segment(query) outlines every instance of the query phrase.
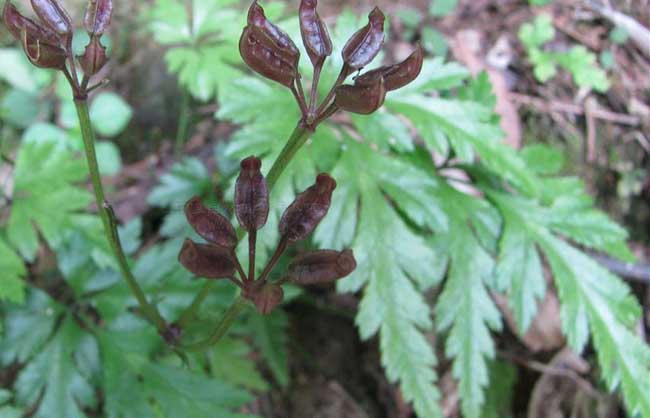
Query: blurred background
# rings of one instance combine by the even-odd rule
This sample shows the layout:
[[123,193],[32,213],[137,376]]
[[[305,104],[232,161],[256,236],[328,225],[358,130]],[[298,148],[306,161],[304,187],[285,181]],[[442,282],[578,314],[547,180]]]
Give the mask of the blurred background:
[[[263,320],[247,315],[206,363],[194,362],[193,367],[246,391],[245,395],[232,394],[231,410],[210,409],[210,396],[220,390],[218,384],[150,365],[179,365],[178,357],[160,347],[156,334],[138,319],[121,317],[123,308],[134,305],[123,288],[107,295],[101,291],[118,282],[96,218],[64,218],[67,202],[77,197],[69,185],[58,197],[31,202],[40,232],[19,232],[10,239],[26,265],[24,271],[5,259],[0,262],[6,272],[13,267],[29,285],[12,300],[0,302],[3,321],[0,365],[0,417],[217,417],[243,416],[313,418],[406,418],[414,416],[413,408],[382,368],[379,338],[362,341],[354,321],[361,296],[354,293],[337,293],[333,286],[296,292],[278,315]],[[381,61],[389,63],[405,59],[419,41],[430,58],[455,65],[445,68],[453,79],[458,64],[484,80],[507,144],[517,149],[534,144],[551,145],[564,160],[560,174],[582,178],[596,205],[626,229],[636,261],[630,264],[599,254],[599,263],[625,278],[646,310],[650,301],[650,114],[650,0],[345,0],[319,0],[319,13],[332,28],[341,18],[354,28],[377,5],[387,15],[387,41]],[[236,47],[249,2],[221,0],[160,0],[152,1],[116,1],[112,27],[103,40],[111,59],[96,79],[109,81],[91,96],[91,115],[99,136],[98,153],[108,195],[121,222],[124,245],[135,260],[135,271],[167,313],[178,312],[198,288],[179,284],[169,277],[185,277],[175,264],[178,241],[187,230],[178,208],[194,192],[207,196],[215,207],[227,208],[239,154],[255,152],[255,144],[266,140],[258,130],[246,138],[246,115],[256,115],[258,103],[237,83],[246,72]],[[557,297],[552,291],[540,305],[533,327],[523,336],[511,325],[494,339],[501,361],[492,370],[503,390],[488,397],[494,408],[481,417],[627,417],[620,397],[610,394],[588,371],[594,358],[583,359],[563,350]],[[0,237],[5,237],[16,190],[48,195],[48,179],[61,175],[66,155],[54,162],[47,160],[52,150],[18,153],[22,145],[47,137],[70,144],[75,153],[82,148],[69,88],[62,77],[30,66],[4,26],[0,34]],[[445,417],[461,417],[461,402],[451,365],[433,332],[424,335],[436,350],[440,409]],[[114,320],[116,345],[102,342],[109,337],[81,330],[66,333],[57,349],[50,349],[55,329],[73,326],[59,315],[69,307],[87,316]],[[263,2],[268,14],[296,34],[297,1]],[[206,322],[225,305],[232,289],[224,284],[206,304]],[[259,104],[259,109],[277,108],[273,117],[297,120],[293,104],[285,99]],[[129,392],[140,379],[151,386],[142,395],[154,408],[145,411]],[[122,358],[123,345],[147,345],[148,356]],[[74,21],[80,22],[86,1],[65,0]],[[135,366],[133,382],[120,381],[124,361]],[[89,39],[81,29],[75,36],[74,49],[80,54]],[[60,381],[43,371],[51,363],[61,365]],[[106,402],[105,390],[118,391],[123,384],[121,398]],[[102,373],[113,373],[112,387],[101,386]],[[186,386],[179,394],[165,386],[177,381]],[[31,13],[28,1],[14,1],[22,12]],[[69,182],[79,182],[84,175],[70,174]],[[20,173],[40,173],[17,180]],[[70,340],[80,349],[69,352]],[[89,342],[91,333],[101,343]]]

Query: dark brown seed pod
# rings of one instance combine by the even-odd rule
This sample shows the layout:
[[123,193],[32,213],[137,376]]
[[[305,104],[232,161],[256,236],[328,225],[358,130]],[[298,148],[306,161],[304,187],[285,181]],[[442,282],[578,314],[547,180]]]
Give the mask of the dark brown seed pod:
[[206,244],[198,244],[186,238],[179,253],[179,262],[189,271],[197,276],[212,279],[219,279],[233,277],[236,266],[229,250],[214,245]]
[[202,203],[199,197],[195,196],[186,203],[184,210],[188,221],[198,234],[209,242],[224,248],[233,249],[238,242],[235,230],[230,221],[217,212],[207,208]]
[[59,69],[61,70],[65,68],[67,56],[66,51],[57,46],[53,46],[41,41],[37,38],[30,35],[26,26],[23,26],[21,33],[21,41],[24,52],[31,63],[37,67],[49,69]]
[[241,161],[240,166],[240,173],[236,182],[234,201],[235,209],[235,213],[239,222],[243,229],[250,232],[259,229],[266,224],[269,211],[269,196],[266,181],[261,172],[261,162],[258,158],[251,156]]
[[94,36],[100,36],[105,32],[109,25],[112,17],[113,7],[112,0],[90,0],[86,9],[84,17],[84,26],[89,35]]
[[259,289],[256,292],[253,296],[253,301],[259,313],[266,315],[270,313],[282,302],[284,294],[282,287],[274,283],[266,283]]
[[364,86],[372,85],[378,78],[383,78],[386,91],[390,91],[398,89],[410,83],[420,74],[423,63],[423,48],[418,44],[415,50],[410,56],[400,63],[389,66],[384,66],[368,72],[356,78],[355,79],[355,85]]
[[351,112],[361,114],[369,114],[374,112],[383,105],[386,93],[386,89],[384,85],[384,79],[379,76],[372,84],[366,85],[344,85],[337,88],[336,91],[334,104],[340,109]]
[[106,49],[100,42],[99,37],[93,36],[87,46],[86,46],[84,54],[77,57],[85,75],[90,77],[96,74],[105,64],[107,60],[106,55]]
[[320,173],[316,179],[316,183],[308,188],[297,196],[293,203],[287,208],[280,219],[279,228],[280,234],[291,242],[302,240],[315,229],[326,214],[330,206],[332,193],[336,186],[336,181],[326,173]]
[[332,44],[330,36],[326,26],[317,12],[317,0],[301,0],[299,8],[299,15],[302,40],[311,61],[314,66],[321,65],[323,60],[332,53]]
[[367,25],[352,35],[343,48],[342,55],[345,64],[348,68],[348,74],[354,71],[362,68],[372,61],[382,48],[384,40],[384,25],[385,17],[379,8],[375,7],[368,16],[369,21]]
[[3,9],[3,18],[5,25],[9,31],[17,41],[22,42],[22,30],[24,27],[28,38],[34,44],[36,39],[41,43],[45,43],[54,46],[59,46],[61,42],[61,38],[58,34],[46,27],[37,23],[21,14],[11,2],[7,1]]
[[42,22],[53,31],[67,39],[71,38],[73,29],[71,20],[67,12],[54,0],[31,0],[32,8]]
[[289,280],[294,283],[299,284],[305,284],[328,283],[342,278],[350,274],[356,267],[356,262],[352,250],[348,249],[342,251],[328,250],[320,250],[307,252],[299,255],[294,258],[289,265],[288,272]]
[[266,19],[262,8],[255,0],[249,9],[248,16],[248,25],[244,28],[239,45],[240,53],[244,61],[249,67],[263,76],[287,86],[292,87],[298,71],[299,51],[296,46],[286,33]]

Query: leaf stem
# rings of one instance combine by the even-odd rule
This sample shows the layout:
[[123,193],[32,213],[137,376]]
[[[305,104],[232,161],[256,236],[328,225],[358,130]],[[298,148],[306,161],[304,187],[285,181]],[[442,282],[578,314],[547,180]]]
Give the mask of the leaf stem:
[[255,270],[256,248],[256,242],[257,230],[253,229],[248,233],[248,241],[249,263],[249,269],[248,280],[252,282],[255,278]]
[[198,293],[189,307],[184,310],[181,316],[177,322],[177,325],[183,330],[193,318],[196,311],[206,298],[209,294],[212,288],[214,281],[212,280],[206,280],[203,286]]
[[243,297],[238,296],[224,314],[221,320],[210,336],[206,339],[190,345],[182,347],[184,350],[193,352],[204,351],[215,344],[224,336],[237,317],[248,303]]
[[308,128],[299,123],[294,130],[280,153],[274,162],[266,177],[267,185],[269,193],[284,170],[288,165],[295,155],[297,151],[301,148],[313,132],[313,129]]
[[117,230],[117,224],[112,207],[105,200],[95,149],[95,135],[92,128],[88,109],[87,100],[75,100],[75,104],[83,138],[85,153],[92,182],[98,211],[104,227],[104,231],[121,271],[122,275],[131,291],[136,298],[145,317],[154,324],[160,333],[166,332],[167,324],[155,307],[147,301],[145,295],[131,271],[126,257],[122,248]]
[[189,115],[190,95],[187,89],[182,89],[182,93],[180,106],[179,119],[177,131],[175,140],[174,155],[177,159],[181,156],[183,148],[185,142],[185,138],[187,134],[190,120]]

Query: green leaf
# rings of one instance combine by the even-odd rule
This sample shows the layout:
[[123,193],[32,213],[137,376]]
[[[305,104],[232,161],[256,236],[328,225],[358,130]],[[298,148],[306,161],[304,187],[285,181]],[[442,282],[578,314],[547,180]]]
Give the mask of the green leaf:
[[0,48],[0,60],[3,64],[0,68],[0,79],[4,80],[14,87],[30,93],[37,93],[39,86],[38,79],[36,75],[39,70],[30,64],[22,50],[17,48]]
[[607,74],[596,65],[596,55],[589,51],[582,45],[571,47],[567,54],[558,55],[558,63],[571,72],[577,85],[581,87],[590,87],[600,92],[604,92],[608,90],[610,85]]
[[0,298],[18,303],[22,303],[24,299],[24,288],[25,284],[23,279],[27,272],[22,260],[1,238],[0,240],[0,271],[2,275],[0,278]]
[[202,162],[197,159],[192,157],[188,157],[173,165],[169,173],[163,175],[160,179],[161,184],[155,187],[152,191],[147,200],[149,204],[156,206],[171,206],[175,208],[182,208],[186,201],[196,195],[202,195],[210,187],[209,177],[206,169]]
[[188,16],[188,9],[183,1],[176,0],[157,0],[145,13],[148,29],[159,43],[170,46],[165,56],[169,71],[178,75],[180,85],[187,89],[194,97],[202,101],[213,99],[220,88],[241,76],[241,72],[232,65],[240,63],[237,45],[241,29],[245,24],[244,16],[235,9],[227,6],[237,2],[230,0],[205,0],[192,3],[192,17]]
[[0,105],[0,118],[8,123],[21,128],[26,128],[37,121],[39,117],[47,116],[50,108],[47,102],[43,101],[33,93],[20,89],[12,88],[2,98]]
[[432,16],[441,17],[451,14],[456,7],[459,0],[433,0],[430,7],[429,11]]
[[622,44],[626,42],[629,38],[629,32],[625,29],[619,26],[616,26],[615,28],[611,30],[609,34],[609,38],[613,43],[618,44]]
[[512,407],[512,402],[515,391],[515,384],[517,380],[517,368],[508,363],[499,360],[491,362],[490,367],[491,384],[486,391],[486,401],[481,416],[483,418],[513,418]]
[[447,54],[449,46],[443,34],[437,30],[429,26],[427,26],[422,29],[421,36],[421,41],[423,46],[426,51],[436,56],[445,57]]
[[[433,251],[405,223],[384,197],[383,192],[396,197],[395,202],[405,204],[400,208],[415,221],[440,227],[444,224],[433,200],[419,202],[416,196],[428,195],[438,185],[418,170],[395,159],[375,153],[365,145],[346,139],[346,148],[332,173],[342,187],[335,190],[330,214],[325,218],[320,227],[324,232],[336,227],[342,234],[318,233],[315,238],[322,248],[352,245],[358,264],[357,270],[349,277],[339,282],[339,291],[356,291],[364,287],[364,292],[356,322],[359,327],[362,338],[367,339],[379,332],[380,336],[382,363],[391,382],[399,382],[404,398],[413,404],[419,416],[426,417],[442,416],[437,403],[439,394],[434,384],[437,378],[434,369],[436,359],[423,331],[432,327],[429,309],[418,290],[427,288],[439,281],[444,270]],[[338,214],[347,214],[351,217],[358,212],[357,226],[348,226],[343,233]],[[342,242],[341,237],[352,241]]]
[[538,185],[535,178],[527,168],[523,160],[518,156],[514,150],[501,141],[502,132],[497,124],[490,120],[492,113],[490,109],[473,102],[427,97],[422,95],[410,94],[408,95],[397,95],[387,98],[386,105],[389,109],[402,114],[411,120],[419,131],[424,135],[433,130],[441,130],[449,137],[454,139],[455,149],[459,151],[459,146],[466,144],[476,150],[484,164],[527,193],[534,195],[538,193]]
[[100,141],[96,143],[96,150],[100,173],[106,176],[113,176],[119,173],[122,167],[122,162],[119,150],[112,142]]
[[32,261],[38,248],[38,239],[34,225],[52,247],[56,247],[60,241],[66,228],[72,224],[72,215],[77,211],[85,209],[93,199],[87,191],[72,185],[85,179],[87,171],[85,161],[73,157],[72,153],[63,146],[50,141],[36,142],[23,141],[16,159],[15,180],[13,198],[7,233],[8,240],[19,251],[23,258]]
[[117,135],[125,129],[131,119],[133,112],[130,106],[119,96],[112,92],[102,92],[93,100],[90,106],[90,115],[93,126],[101,136],[112,137]]
[[498,263],[495,275],[498,289],[508,294],[508,303],[513,312],[514,318],[521,334],[525,334],[537,312],[538,302],[543,299],[546,291],[546,286],[541,263],[538,253],[535,247],[535,243],[525,231],[526,221],[524,217],[528,216],[530,212],[518,212],[502,207],[501,213],[505,221],[502,235],[500,239]]
[[518,33],[520,39],[527,48],[538,48],[547,42],[553,39],[555,32],[552,21],[552,16],[546,12],[538,15],[532,23],[527,23],[523,24]]
[[93,389],[89,384],[79,373],[74,362],[73,355],[77,349],[83,335],[82,331],[71,318],[66,317],[53,338],[27,365],[20,373],[15,385],[17,402],[28,407],[36,406],[35,418],[43,418],[54,416],[70,418],[86,418],[81,408],[94,406],[95,400],[95,394]]
[[564,167],[564,156],[561,150],[557,148],[542,144],[532,144],[524,147],[521,151],[521,156],[524,160],[527,166],[536,173],[544,175],[551,174],[556,174]]
[[[570,346],[579,353],[583,350],[591,333],[605,381],[611,391],[619,385],[628,410],[632,416],[638,412],[643,416],[650,415],[650,398],[646,397],[650,390],[650,348],[639,339],[632,331],[641,315],[639,304],[624,282],[610,273],[578,249],[552,234],[554,207],[547,208],[538,206],[533,202],[490,191],[491,197],[503,212],[506,224],[512,221],[512,213],[526,214],[523,220],[524,233],[543,251],[550,265],[561,302],[562,327]],[[616,240],[618,234],[612,233]]]
[[199,418],[214,416],[229,418],[237,416],[232,410],[240,407],[250,400],[250,396],[243,391],[221,381],[191,371],[186,368],[151,362],[141,344],[138,344],[139,333],[131,332],[122,332],[115,334],[104,330],[99,337],[103,363],[103,378],[106,400],[105,408],[108,418],[172,418],[176,417]]
[[441,188],[440,200],[445,204],[445,211],[450,217],[449,232],[437,238],[448,242],[447,256],[450,261],[448,277],[436,306],[437,325],[439,330],[449,330],[446,345],[446,355],[454,359],[453,376],[457,379],[463,414],[466,418],[479,418],[485,399],[484,392],[489,381],[488,359],[494,359],[495,349],[489,330],[499,331],[501,327],[500,314],[489,294],[487,287],[490,282],[494,266],[493,260],[472,230],[471,225],[476,229],[481,221],[478,214],[491,209],[484,202],[462,194],[448,186]]
[[257,347],[264,358],[277,382],[284,387],[288,386],[289,382],[289,373],[287,347],[287,337],[288,319],[285,313],[280,310],[276,310],[271,314],[266,316],[254,314],[249,317],[247,327],[250,331],[254,343]]
[[5,389],[0,389],[0,405],[7,403],[13,396],[13,394],[9,391]]
[[0,357],[2,365],[6,365],[16,362],[24,363],[44,345],[50,335],[60,308],[43,292],[31,289],[28,295],[25,304],[8,308],[4,317],[4,332],[0,341]]
[[211,358],[211,370],[213,375],[218,378],[244,387],[251,390],[266,391],[269,387],[263,378],[255,368],[255,363],[251,357],[251,347],[245,340],[226,337],[213,347]]

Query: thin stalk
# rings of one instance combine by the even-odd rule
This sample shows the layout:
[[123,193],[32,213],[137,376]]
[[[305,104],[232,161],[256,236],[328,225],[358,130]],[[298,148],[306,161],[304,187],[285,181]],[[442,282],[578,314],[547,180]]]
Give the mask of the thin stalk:
[[179,119],[175,143],[174,151],[174,155],[177,159],[181,156],[186,137],[188,130],[190,118],[189,115],[190,95],[187,89],[183,89],[181,99]]
[[206,280],[203,286],[198,293],[189,307],[184,310],[181,316],[177,322],[177,325],[182,329],[184,329],[194,317],[196,311],[203,302],[208,296],[213,285],[214,281],[212,280]]
[[206,339],[182,348],[187,351],[195,352],[200,351],[204,351],[215,344],[223,337],[237,317],[248,303],[243,297],[238,296],[228,309],[224,314],[221,320],[210,336]]
[[95,148],[95,136],[92,128],[86,100],[74,100],[81,128],[85,153],[92,182],[98,211],[103,224],[105,233],[121,271],[122,275],[131,291],[136,298],[145,317],[156,326],[159,332],[164,332],[167,327],[166,323],[155,306],[149,303],[131,271],[121,245],[117,229],[117,223],[112,208],[105,200],[103,188],[99,171]]
[[234,247],[231,252],[231,256],[235,263],[236,270],[237,270],[239,275],[240,275],[242,281],[245,282],[247,281],[247,277],[235,252]]
[[254,229],[248,233],[248,241],[249,263],[249,269],[248,280],[252,282],[255,278],[255,269],[256,247],[256,241],[257,231]]
[[[307,112],[307,106],[305,101],[304,94],[299,93],[299,91],[297,90],[295,85],[291,85],[290,89],[294,96],[300,108],[302,116],[306,118]],[[302,91],[301,83],[298,82],[294,83],[299,85]]]
[[261,274],[258,280],[260,285],[264,284],[268,276],[275,266],[286,249],[288,244],[288,240],[285,234],[281,239],[274,253]]
[[324,60],[319,60],[314,68],[312,83],[311,87],[309,108],[308,115],[308,119],[312,120],[315,116],[316,104],[318,97],[318,86],[320,78],[321,72],[324,62]]
[[313,132],[313,131],[305,127],[300,122],[294,130],[280,153],[274,162],[266,177],[267,185],[269,193],[284,170],[288,165],[297,152],[304,144]]
[[349,69],[347,65],[343,65],[343,67],[340,72],[334,84],[326,97],[320,105],[315,113],[317,115],[319,115],[328,107],[336,92],[337,87],[339,87],[345,80],[349,74]]

